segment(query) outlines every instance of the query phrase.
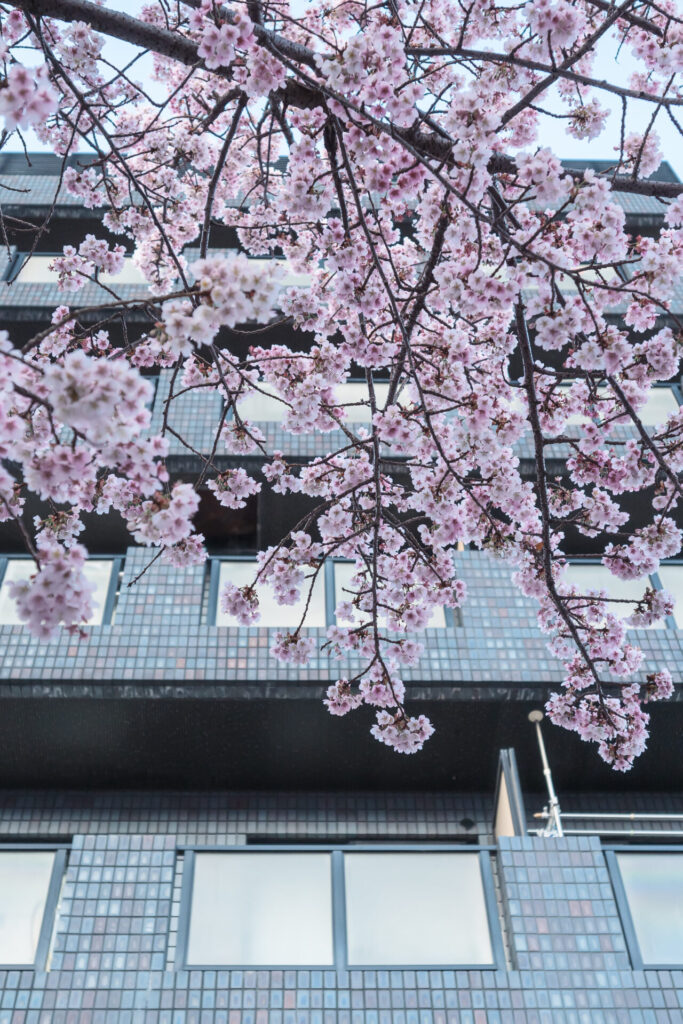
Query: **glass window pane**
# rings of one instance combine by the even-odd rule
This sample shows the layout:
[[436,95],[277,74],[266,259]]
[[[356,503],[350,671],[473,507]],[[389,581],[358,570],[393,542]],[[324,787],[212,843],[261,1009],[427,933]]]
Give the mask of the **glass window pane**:
[[676,601],[674,612],[674,620],[678,628],[683,628],[683,565],[672,565],[660,564],[658,574],[662,585],[665,590],[672,594]]
[[[280,288],[297,287],[310,287],[312,275],[305,272],[299,272],[293,269],[289,261],[285,259],[259,258],[249,257],[249,267],[255,270],[260,269],[264,275],[270,276],[275,268],[283,275],[278,278],[278,284]],[[198,250],[186,251],[191,260],[199,255]]]
[[[34,255],[25,261],[16,278],[17,283],[52,283],[57,284],[59,277],[58,273],[48,268],[56,257],[52,255]],[[130,258],[126,258],[122,269],[118,274],[100,273],[99,280],[108,286],[113,287],[123,284],[145,284],[145,278],[138,266]]]
[[677,411],[679,407],[675,394],[671,388],[661,387],[659,388],[652,388],[644,407],[639,410],[638,415],[644,425],[650,427],[664,424],[670,414]]
[[329,853],[196,853],[187,956],[188,965],[283,966],[331,966],[333,962],[331,862]]
[[[302,585],[302,598],[294,605],[278,605],[271,589],[265,585],[258,588],[261,614],[261,619],[254,625],[284,628],[294,628],[298,626],[304,610],[310,584],[310,580]],[[239,587],[253,583],[257,569],[256,562],[249,560],[227,560],[220,563],[218,603],[216,613],[216,626],[237,625],[236,620],[220,610],[220,592],[225,583],[230,582]],[[308,627],[326,627],[324,571],[320,571],[317,576],[304,625]],[[304,569],[306,573],[310,570]]]
[[[591,417],[578,413],[573,413],[565,420],[565,426],[580,426],[592,422]],[[567,397],[571,389],[569,386],[560,386],[557,393],[561,394],[564,392]]]
[[683,856],[678,853],[619,853],[617,858],[641,954],[645,964],[683,964]]
[[[258,386],[260,391],[247,396],[238,402],[238,409],[241,416],[252,422],[281,422],[288,408],[286,404],[273,396],[274,388],[262,381]],[[334,391],[338,403],[343,406],[348,406],[345,411],[345,421],[351,423],[357,422],[369,423],[371,418],[368,406],[354,404],[368,401],[368,388],[366,382],[346,382],[335,387]],[[379,409],[383,408],[388,394],[388,382],[377,382],[375,386],[375,395]]]
[[344,853],[346,893],[348,952],[349,964],[353,966],[464,965],[489,965],[494,962],[478,853]]
[[[367,382],[363,381],[347,382],[335,387],[336,398],[340,405],[346,405],[344,421],[351,423],[371,423],[371,413],[368,404],[358,405],[354,403],[369,403],[369,391]],[[389,386],[388,382],[374,382],[375,399],[378,409],[383,409],[387,399]]]
[[[355,567],[353,562],[334,562],[335,584],[335,608],[340,602],[349,600],[349,594],[344,592],[344,588],[350,588],[350,582],[355,573]],[[433,609],[431,615],[425,628],[445,628],[446,624],[445,613],[443,607],[438,607]]]
[[[637,580],[622,580],[612,575],[607,567],[601,564],[568,564],[565,579],[579,588],[581,592],[585,593],[589,590],[604,589],[610,597],[633,601],[640,599],[650,583],[649,577],[643,577]],[[626,618],[633,614],[635,607],[635,603],[606,605],[606,611],[620,619]],[[660,620],[651,626],[638,628],[660,629],[665,627],[665,620]]]
[[4,965],[33,963],[40,934],[55,854],[49,851],[6,851],[0,853],[0,964]]
[[258,386],[260,390],[240,399],[238,403],[238,410],[240,417],[251,422],[281,422],[288,408],[285,403],[272,396],[273,388],[265,382],[260,382]]
[[[22,559],[8,559],[7,565],[0,592],[0,624],[9,625],[18,625],[23,624],[18,614],[15,601],[10,595],[7,583],[28,580],[36,571],[35,562],[29,558]],[[89,559],[85,564],[84,573],[87,580],[94,584],[93,601],[94,614],[88,621],[87,625],[98,625],[102,624],[113,563],[111,559]]]

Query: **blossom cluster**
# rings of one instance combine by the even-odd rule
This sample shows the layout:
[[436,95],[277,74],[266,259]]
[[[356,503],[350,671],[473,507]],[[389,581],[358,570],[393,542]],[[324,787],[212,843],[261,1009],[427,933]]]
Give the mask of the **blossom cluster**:
[[[119,511],[135,539],[178,568],[202,562],[199,485],[171,481],[165,462],[171,436],[202,463],[199,479],[227,515],[270,491],[311,511],[280,541],[259,554],[251,586],[224,585],[220,607],[245,627],[259,623],[259,593],[301,612],[299,625],[272,636],[272,656],[297,667],[321,655],[343,663],[324,700],[330,714],[371,713],[373,738],[404,754],[419,751],[434,729],[426,717],[406,712],[406,669],[417,664],[429,630],[467,599],[457,553],[467,544],[505,560],[521,593],[537,602],[539,626],[564,670],[564,683],[547,703],[551,720],[596,744],[601,756],[620,771],[629,768],[648,740],[647,702],[669,697],[673,683],[665,668],[649,665],[628,628],[649,626],[672,612],[672,598],[644,579],[679,551],[683,410],[673,411],[652,426],[645,415],[653,386],[677,379],[681,354],[680,322],[672,306],[683,258],[683,197],[672,183],[650,179],[662,159],[657,124],[679,106],[683,25],[672,0],[630,14],[583,0],[482,0],[463,11],[443,0],[365,5],[311,0],[304,14],[289,4],[150,3],[141,10],[139,31],[153,50],[154,95],[103,59],[104,36],[71,15],[47,20],[39,36],[11,3],[0,10],[0,108],[8,131],[32,127],[51,152],[69,158],[82,140],[95,140],[96,154],[88,166],[64,166],[63,188],[87,209],[100,209],[109,239],[87,235],[51,262],[63,292],[120,272],[127,252],[150,286],[138,302],[109,293],[99,309],[58,306],[43,330],[20,349],[0,338],[0,520],[20,520],[37,572],[15,591],[21,615],[39,637],[87,622],[91,612],[78,533],[81,514]],[[569,168],[542,142],[548,111],[570,138],[598,139],[617,95],[623,117],[610,171]],[[578,538],[587,536],[614,580],[641,580],[643,592],[632,602],[569,583],[564,566]],[[181,433],[174,412],[189,393],[217,409],[214,443],[201,451]],[[621,193],[629,189],[661,198],[664,225],[658,236],[632,237]],[[332,561],[341,564],[334,625],[313,633],[305,617]],[[65,506],[65,522],[28,524],[23,519],[30,495]],[[261,398],[282,407],[275,449],[272,430],[245,411]],[[171,383],[152,425],[150,376],[162,369]],[[628,48],[634,67],[627,86],[605,55]],[[303,439],[296,449],[316,454],[288,461],[281,434]],[[648,122],[630,116],[634,99],[652,111]],[[231,237],[238,252],[211,249]],[[549,473],[550,460],[562,460],[562,476]],[[249,454],[249,470],[232,462]]]

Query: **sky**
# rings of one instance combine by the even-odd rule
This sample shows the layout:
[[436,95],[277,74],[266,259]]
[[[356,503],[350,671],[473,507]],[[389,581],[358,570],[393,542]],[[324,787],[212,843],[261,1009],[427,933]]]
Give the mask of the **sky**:
[[[611,109],[605,130],[594,140],[576,140],[566,134],[563,122],[550,117],[544,117],[539,137],[539,144],[548,147],[561,158],[582,159],[612,159],[618,152],[621,116],[621,104],[619,98],[603,92],[598,95],[600,105]],[[625,47],[617,56],[614,41],[606,41],[599,50],[595,65],[601,75],[617,84],[626,85],[630,74],[638,68]],[[656,129],[664,158],[670,163],[679,178],[683,181],[683,140],[663,110],[658,116]],[[654,105],[641,101],[629,101],[628,130],[642,132],[648,125]],[[103,53],[113,64],[120,66],[134,55],[136,48],[116,40],[108,40]],[[134,15],[140,10],[141,0],[115,0],[107,4],[108,8]],[[138,63],[134,78],[141,81],[150,76],[151,63],[148,57]],[[46,147],[40,144],[31,131],[24,134],[30,149],[45,151]],[[307,0],[293,0],[292,7],[293,13],[304,14]],[[551,98],[547,103],[550,109],[561,109]],[[683,120],[683,111],[677,120]]]

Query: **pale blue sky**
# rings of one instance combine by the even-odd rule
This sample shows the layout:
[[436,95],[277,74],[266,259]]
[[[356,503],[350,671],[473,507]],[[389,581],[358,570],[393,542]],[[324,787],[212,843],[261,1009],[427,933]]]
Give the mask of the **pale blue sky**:
[[[545,117],[540,137],[540,144],[549,147],[561,158],[574,158],[611,159],[618,153],[621,113],[620,98],[602,92],[599,96],[599,103],[611,111],[606,128],[597,139],[581,141],[566,135],[563,121]],[[601,76],[617,84],[625,84],[636,66],[626,49],[622,50],[615,62],[616,46],[614,42],[608,41],[601,47],[596,64]],[[683,141],[665,112],[661,111],[658,116],[656,129],[660,138],[662,153],[683,181]],[[653,105],[642,101],[629,101],[628,131],[644,131],[652,114]],[[115,40],[106,42],[105,51],[107,58],[117,65],[130,60],[135,51],[133,47]],[[141,6],[141,0],[116,0],[106,6],[135,15]],[[149,74],[149,61],[142,59],[134,76],[142,82]],[[30,148],[44,149],[30,132],[25,134]],[[295,5],[304,13],[307,0],[295,0]],[[683,120],[683,111],[677,107],[677,120]]]

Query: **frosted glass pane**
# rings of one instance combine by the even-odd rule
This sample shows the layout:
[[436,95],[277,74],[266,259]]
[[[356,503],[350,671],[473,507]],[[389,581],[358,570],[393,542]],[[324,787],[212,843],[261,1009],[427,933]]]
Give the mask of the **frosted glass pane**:
[[675,853],[616,854],[641,954],[645,964],[683,964],[683,855]]
[[[371,420],[371,412],[368,404],[362,405],[355,405],[355,403],[369,403],[369,391],[367,382],[348,382],[335,387],[335,396],[339,404],[348,406],[345,410],[344,420],[349,423],[360,422],[369,424]],[[375,399],[378,409],[383,409],[386,403],[389,386],[388,382],[374,382]]]
[[249,258],[249,265],[252,270],[259,270],[269,278],[275,268],[279,271],[278,284],[279,288],[298,287],[309,287],[312,279],[311,274],[294,270],[288,260],[279,259],[276,261],[270,258]]
[[[48,268],[56,256],[34,255],[24,263],[16,278],[17,283],[52,283],[57,284],[59,277],[58,273]],[[122,270],[117,274],[101,273],[98,278],[103,284],[112,287],[123,284],[145,284],[145,277],[132,259],[126,257]]]
[[[9,559],[0,589],[0,624],[9,625],[23,624],[18,614],[15,601],[10,595],[7,583],[28,580],[36,571],[35,562],[29,558],[23,559]],[[85,563],[84,572],[85,578],[96,586],[92,596],[94,612],[87,625],[101,625],[107,597],[112,568],[112,561],[107,559],[90,559]]]
[[[335,608],[340,602],[349,600],[349,594],[344,592],[344,588],[349,588],[351,580],[355,573],[354,563],[348,562],[334,562],[335,584]],[[438,607],[433,610],[431,615],[425,628],[445,628],[446,624],[444,608]]]
[[[265,586],[258,587],[261,617],[256,626],[266,626],[284,628],[294,628],[298,626],[304,610],[310,584],[310,580],[302,585],[302,599],[294,605],[278,605],[271,589]],[[225,583],[230,582],[239,587],[252,584],[256,575],[257,567],[255,561],[220,561],[219,594],[216,615],[216,626],[237,625],[237,621],[220,610],[220,592]],[[326,627],[324,571],[320,571],[316,579],[304,626],[309,627]],[[305,568],[304,573],[313,571]]]
[[[639,417],[646,427],[651,427],[665,423],[668,416],[679,408],[676,397],[672,389],[667,387],[652,388],[645,404],[638,412]],[[567,425],[579,425],[586,422],[590,422],[590,418],[579,414],[572,414],[567,420]],[[598,392],[601,397],[607,398],[611,393],[608,388],[599,388]],[[627,424],[631,422],[630,418],[623,421]],[[570,389],[562,387],[560,391]]]
[[288,408],[285,403],[272,396],[273,389],[262,381],[258,386],[260,390],[239,400],[238,405],[238,411],[241,418],[253,422],[281,422]]
[[[592,422],[591,417],[578,413],[573,413],[565,420],[565,426],[577,426]],[[564,394],[567,398],[571,389],[568,387],[561,386],[557,389],[558,395]]]
[[664,387],[662,388],[653,388],[650,392],[646,404],[638,412],[639,417],[645,426],[653,426],[664,424],[670,414],[679,410],[678,402],[672,389]]
[[[636,580],[622,580],[614,577],[603,564],[568,564],[565,579],[578,587],[581,593],[585,593],[589,590],[604,589],[609,596],[625,600],[636,600],[642,597],[645,590],[650,584],[649,576]],[[635,611],[635,604],[614,604],[605,606],[607,611],[621,619],[629,617]],[[637,627],[656,629],[666,628],[664,620],[661,620],[649,627]]]
[[493,964],[493,955],[478,853],[344,853],[346,892],[348,955],[351,966],[465,965]]
[[40,934],[51,875],[54,862],[54,852],[0,851],[0,964],[33,964]]
[[672,565],[660,564],[658,574],[662,585],[665,590],[672,594],[676,601],[674,612],[674,620],[678,628],[683,628],[683,565]]
[[[241,417],[253,422],[281,422],[288,408],[286,404],[273,396],[275,390],[267,383],[259,383],[259,392],[248,395],[238,402],[238,410]],[[369,423],[371,418],[369,408],[353,404],[368,401],[368,388],[365,382],[346,382],[335,387],[335,396],[339,406],[350,405],[345,411],[345,422],[356,422]],[[380,409],[384,407],[388,392],[388,382],[375,383],[376,401]]]
[[330,855],[326,853],[196,853],[187,957],[188,965],[283,966],[317,965],[330,967],[333,963],[331,868]]

